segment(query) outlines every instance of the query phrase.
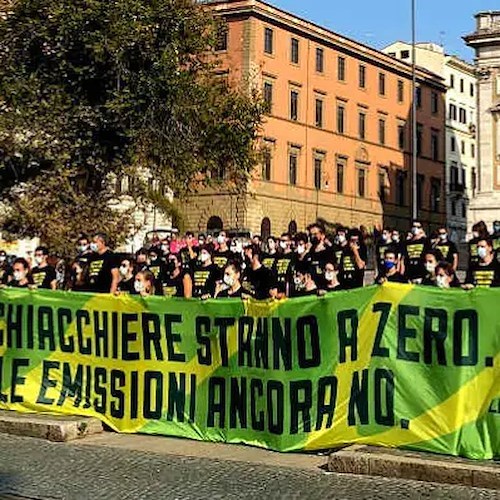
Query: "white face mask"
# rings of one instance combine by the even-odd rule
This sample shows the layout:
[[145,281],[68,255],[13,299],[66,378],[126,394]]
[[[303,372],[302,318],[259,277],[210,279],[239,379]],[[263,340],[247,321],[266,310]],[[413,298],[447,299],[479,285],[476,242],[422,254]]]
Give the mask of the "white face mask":
[[441,241],[446,241],[447,237],[447,234],[439,234],[439,237]]
[[326,280],[330,282],[334,280],[335,278],[335,272],[333,271],[326,271],[324,275]]
[[126,266],[120,266],[119,270],[120,274],[122,277],[126,277],[129,273],[129,268]]
[[382,240],[384,241],[388,241],[389,239],[389,235],[385,233],[383,233],[382,236]]
[[22,271],[14,271],[13,273],[13,277],[15,281],[22,281],[26,276],[26,272]]
[[97,243],[92,242],[90,245],[90,247],[91,251],[96,252],[98,251],[98,247]]
[[4,255],[0,256],[0,263],[1,263],[5,262],[6,258],[6,256],[2,256]]
[[435,271],[436,265],[430,262],[426,262],[425,264],[425,268],[428,273],[433,273]]
[[217,241],[219,245],[225,243],[226,239],[224,236],[219,235],[217,238]]
[[80,253],[84,253],[84,252],[88,251],[89,247],[89,245],[80,245],[78,248],[78,249]]
[[200,255],[200,261],[204,263],[205,262],[207,262],[210,258],[210,254],[206,253],[207,252],[202,252]]
[[436,278],[436,283],[439,288],[449,288],[450,286],[450,285],[446,276],[440,275],[439,274]]
[[143,282],[136,280],[134,283],[134,288],[137,293],[141,293],[145,290],[145,286]]
[[225,273],[223,279],[225,284],[230,287],[232,287],[235,283],[235,279],[233,276],[226,274]]
[[40,265],[44,260],[44,258],[40,256],[36,256],[38,257],[35,257],[35,261],[37,265]]
[[416,227],[412,227],[412,230],[411,231],[413,235],[418,235],[420,232],[420,228]]
[[395,242],[399,242],[400,240],[400,239],[399,235],[392,235],[392,241]]
[[280,248],[284,250],[287,249],[288,243],[284,241],[280,241]]
[[477,253],[480,259],[485,259],[488,253],[486,248],[484,247],[478,247]]
[[478,238],[479,236],[479,232],[476,231],[475,230],[472,234],[474,238]]
[[301,254],[305,253],[305,245],[298,245],[297,248],[297,253]]
[[343,234],[339,234],[338,236],[338,240],[339,244],[344,244],[346,241],[346,236]]

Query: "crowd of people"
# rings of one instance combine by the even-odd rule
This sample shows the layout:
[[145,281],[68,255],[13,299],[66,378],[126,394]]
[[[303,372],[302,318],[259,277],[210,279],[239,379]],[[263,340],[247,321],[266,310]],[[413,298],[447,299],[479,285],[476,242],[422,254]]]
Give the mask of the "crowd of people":
[[[90,237],[82,234],[78,241],[77,256],[70,266],[55,267],[49,263],[49,249],[43,246],[36,247],[32,263],[22,257],[9,262],[6,252],[0,249],[0,286],[23,288],[59,289],[86,292],[193,298],[248,298],[263,299],[319,295],[362,287],[366,284],[365,273],[368,262],[368,253],[363,232],[358,229],[339,226],[330,234],[320,222],[309,225],[307,231],[292,235],[284,232],[280,237],[271,236],[263,240],[259,235],[244,241],[239,238],[230,239],[223,230],[216,235],[198,235],[188,232],[181,238],[174,236],[155,241],[131,255],[114,253],[110,248],[106,234],[98,233]],[[446,226],[427,237],[421,222],[416,220],[407,234],[402,236],[397,229],[384,228],[377,236],[375,244],[375,283],[396,282],[448,288],[496,287],[500,285],[500,222],[495,222],[491,234],[483,221],[473,225],[473,237],[468,243],[469,255],[466,275],[463,284],[457,276],[459,257],[457,247],[449,238]]]

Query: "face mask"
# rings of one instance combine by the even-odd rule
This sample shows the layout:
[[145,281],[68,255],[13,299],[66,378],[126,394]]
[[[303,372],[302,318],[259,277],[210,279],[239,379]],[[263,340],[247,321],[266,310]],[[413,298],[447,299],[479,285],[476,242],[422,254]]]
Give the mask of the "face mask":
[[302,254],[305,253],[305,246],[303,245],[298,245],[297,248],[297,252],[298,254]]
[[385,262],[384,260],[384,265],[387,270],[389,270],[393,269],[396,265],[397,264],[393,261],[390,261],[386,260]]
[[426,262],[425,264],[425,268],[428,273],[433,273],[435,271],[436,265],[430,262]]
[[134,288],[137,293],[141,293],[144,291],[145,287],[143,282],[136,280],[134,283]]
[[478,238],[479,236],[479,232],[475,231],[473,231],[473,233],[472,233],[474,238]]
[[120,266],[119,270],[120,274],[122,277],[126,277],[128,274],[129,270],[127,266]]
[[395,242],[399,242],[400,240],[400,239],[399,235],[393,235],[392,237],[392,241]]
[[35,259],[36,264],[39,265],[43,262],[44,258],[40,256],[36,256]]
[[153,255],[148,258],[148,264],[150,265],[156,263],[158,259],[158,256],[154,255]]
[[98,245],[96,243],[92,243],[90,244],[90,248],[93,252],[97,252],[98,250]]
[[311,239],[311,244],[314,246],[318,245],[319,241],[319,238],[316,236],[312,236]]
[[384,233],[383,235],[382,233],[382,239],[384,242],[388,241],[389,237],[388,235]]
[[442,275],[438,275],[436,278],[436,283],[439,288],[449,288],[450,286],[449,281],[448,283],[447,277]]
[[14,271],[13,276],[14,280],[20,282],[18,281],[22,281],[26,276],[26,272],[20,271]]
[[161,246],[161,248],[163,252],[163,253],[167,253],[169,250],[169,246],[166,244],[165,244]]
[[235,281],[234,277],[230,275],[226,274],[224,274],[224,279],[223,277],[224,282],[227,286],[231,287],[234,285]]
[[84,252],[88,251],[89,247],[89,245],[80,245],[78,248],[78,249],[80,253],[84,253]]
[[1,263],[5,262],[6,258],[6,256],[2,256],[4,255],[0,256],[0,263]]
[[486,258],[487,254],[487,249],[484,247],[478,247],[478,251],[477,252],[480,259],[482,259]]
[[332,271],[326,271],[324,276],[327,281],[333,281],[335,277],[335,273]]
[[499,233],[500,231],[500,225],[495,224],[494,227],[493,225],[494,231],[495,233]]
[[416,227],[412,227],[412,230],[411,231],[413,235],[418,235],[420,231],[420,228]]
[[288,244],[286,244],[288,243],[284,241],[280,241],[280,248],[284,250],[287,249]]
[[447,234],[439,234],[439,237],[441,241],[446,241],[447,237]]
[[339,244],[344,244],[346,241],[346,236],[344,234],[340,234],[339,236],[338,234],[338,240]]
[[200,255],[200,259],[203,263],[208,261],[210,258],[210,254],[203,252]]
[[225,243],[225,238],[226,237],[218,235],[220,236],[217,237],[217,242],[219,245]]

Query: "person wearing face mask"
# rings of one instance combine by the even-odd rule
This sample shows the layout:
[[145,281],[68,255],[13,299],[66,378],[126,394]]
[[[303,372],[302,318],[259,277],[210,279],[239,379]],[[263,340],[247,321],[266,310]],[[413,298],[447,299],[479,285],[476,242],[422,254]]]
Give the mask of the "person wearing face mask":
[[440,227],[437,232],[438,240],[436,244],[432,246],[441,253],[444,261],[449,262],[452,266],[455,272],[458,267],[459,256],[457,247],[454,242],[449,240],[448,233],[447,229],[444,227]]
[[56,290],[57,286],[56,271],[54,267],[49,265],[47,261],[49,253],[47,247],[40,246],[35,249],[34,256],[36,266],[32,268],[31,275],[34,285],[38,288]]
[[241,268],[239,262],[232,261],[225,266],[223,277],[223,283],[218,284],[215,296],[217,298],[241,298],[244,294],[244,290],[241,283]]
[[411,232],[412,234],[411,238],[405,244],[403,256],[405,277],[412,283],[421,283],[426,274],[423,257],[430,246],[428,239],[426,236],[421,222],[416,219],[413,223]]
[[96,233],[91,244],[91,250],[94,252],[89,262],[88,281],[88,290],[95,293],[115,293],[118,289],[118,285],[120,277],[119,270],[119,262],[115,254],[108,248],[108,236],[104,233]]
[[153,274],[149,271],[141,271],[136,274],[134,281],[134,295],[140,295],[143,297],[147,297],[155,295],[155,290],[154,283],[155,279]]
[[343,289],[351,289],[363,287],[364,283],[364,276],[367,258],[367,250],[362,238],[361,232],[357,229],[352,229],[349,233],[349,244],[343,249],[339,266],[339,280]]
[[377,268],[377,276],[383,276],[385,269],[385,253],[388,248],[393,244],[391,236],[392,234],[391,229],[386,228],[381,231],[380,237],[376,243],[375,250],[375,255],[377,260],[376,264]]
[[311,246],[308,257],[313,270],[313,278],[315,281],[318,288],[325,288],[326,284],[323,272],[326,262],[333,260],[335,258],[333,246],[327,240],[324,226],[319,223],[315,223],[308,226],[308,230],[310,239]]
[[[193,232],[187,231],[184,240],[184,246],[179,249],[179,254],[181,258],[182,264],[184,269],[188,270],[192,273],[196,267],[199,256],[199,249],[202,248],[198,246],[197,241]],[[171,253],[177,253],[176,251]]]
[[484,221],[479,221],[472,226],[472,239],[469,240],[468,245],[469,254],[468,265],[468,269],[479,263],[479,258],[477,252],[478,247],[477,244],[481,239],[489,237],[487,227]]
[[338,270],[335,263],[332,261],[325,263],[324,274],[325,279],[326,287],[320,291],[326,293],[335,292],[343,289],[338,280]]
[[237,261],[241,263],[242,263],[244,259],[243,254],[243,246],[242,241],[236,238],[231,241],[230,246],[230,250],[232,254],[232,258]]
[[278,256],[276,239],[271,236],[267,240],[267,252],[263,254],[263,258],[262,262],[265,267],[272,270],[274,267],[275,262]]
[[297,233],[295,237],[295,264],[302,262],[306,262],[311,263],[311,255],[308,249],[308,237],[306,233]]
[[278,297],[281,298],[289,296],[293,282],[293,266],[295,259],[294,253],[291,248],[291,235],[288,233],[283,233],[280,238],[280,252],[275,261],[273,273],[276,278],[276,282],[278,294]]
[[75,291],[88,291],[89,284],[88,275],[90,262],[93,255],[93,253],[90,247],[90,241],[87,235],[81,234],[78,239],[77,244],[77,255],[71,266],[68,281],[66,285],[67,289]]
[[492,240],[488,237],[484,238],[479,237],[477,244],[477,250],[478,262],[471,264],[467,272],[464,288],[468,289],[476,287],[487,288],[500,286],[500,265],[494,255]]
[[454,270],[452,265],[448,262],[440,262],[436,267],[436,286],[442,289],[456,288],[460,288],[461,284]]
[[277,295],[275,277],[272,271],[262,265],[262,251],[258,245],[249,245],[244,250],[246,259],[248,260],[249,264],[245,269],[242,285],[246,293],[258,300],[264,300]]
[[164,278],[165,274],[165,265],[164,261],[160,257],[160,250],[156,247],[151,247],[148,252],[147,269],[154,275],[155,281],[154,283],[155,287],[155,293],[158,295],[162,295],[161,283]]
[[220,269],[212,262],[213,251],[213,247],[209,245],[205,245],[205,247],[201,248],[199,254],[199,261],[196,265],[193,275],[193,297],[196,297],[204,299],[214,297],[217,282],[220,278]]
[[170,254],[167,263],[167,269],[162,284],[163,295],[167,297],[178,297],[191,298],[193,291],[193,283],[192,278],[188,271],[183,268],[180,256],[177,254]]
[[135,267],[137,272],[143,271],[148,269],[148,256],[149,254],[147,249],[143,247],[143,248],[139,249],[135,254]]
[[5,251],[4,250],[0,250],[0,285],[4,285],[8,282],[11,277],[12,273],[12,270],[8,263],[7,259],[7,255]]
[[213,261],[217,266],[220,270],[222,274],[225,267],[230,260],[234,259],[234,256],[230,249],[228,245],[228,239],[225,231],[221,231],[217,237],[218,249],[214,252]]
[[292,297],[296,297],[315,296],[319,294],[319,290],[315,281],[313,277],[315,270],[309,263],[305,262],[301,262],[296,265],[294,277],[294,288],[292,293]]
[[436,249],[427,250],[424,256],[424,265],[426,273],[425,277],[423,279],[421,284],[425,286],[437,286],[436,279],[436,268],[439,262],[444,261],[443,257],[440,251]]
[[165,263],[170,253],[170,246],[169,242],[166,238],[161,241],[160,249],[161,253],[161,258]]
[[394,248],[390,246],[386,250],[384,254],[384,267],[380,274],[376,277],[375,283],[380,285],[387,282],[392,283],[408,283],[408,281],[398,270],[398,266],[399,256],[397,252]]
[[29,271],[29,265],[26,259],[22,258],[18,258],[14,260],[12,267],[13,272],[12,277],[8,284],[9,287],[20,288],[29,288],[33,283]]
[[343,251],[348,247],[348,241],[347,236],[349,229],[345,227],[338,227],[336,232],[335,243],[333,247],[335,258],[335,262],[340,264],[342,256]]
[[135,284],[134,275],[134,268],[132,259],[127,258],[121,260],[119,269],[120,279],[118,285],[118,293],[134,293],[134,282]]

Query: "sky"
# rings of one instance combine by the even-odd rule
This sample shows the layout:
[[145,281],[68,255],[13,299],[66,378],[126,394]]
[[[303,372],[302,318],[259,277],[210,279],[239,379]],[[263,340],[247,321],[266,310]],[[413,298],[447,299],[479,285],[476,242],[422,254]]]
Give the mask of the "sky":
[[[411,0],[265,0],[266,2],[330,29],[338,33],[379,49],[397,40],[407,41],[411,42]],[[475,31],[475,23],[474,14],[480,11],[491,10],[500,10],[500,0],[416,0],[416,42],[433,42],[444,46],[446,53],[456,55],[468,61],[473,61],[474,51],[466,46],[461,37]]]

